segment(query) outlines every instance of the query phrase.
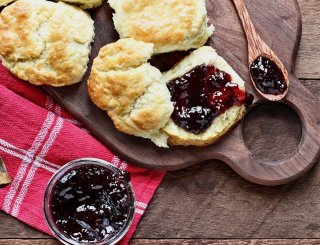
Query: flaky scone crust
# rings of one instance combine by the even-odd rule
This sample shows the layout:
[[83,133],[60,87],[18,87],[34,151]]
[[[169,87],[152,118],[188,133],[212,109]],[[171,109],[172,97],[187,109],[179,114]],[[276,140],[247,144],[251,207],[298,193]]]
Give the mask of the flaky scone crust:
[[120,39],[119,41],[105,46],[101,49],[98,56],[94,61],[91,73],[88,82],[88,92],[91,99],[97,106],[106,111],[113,121],[118,130],[125,133],[151,139],[155,143],[159,146],[166,147],[167,141],[167,137],[160,131],[168,121],[173,110],[173,106],[170,100],[170,94],[165,84],[161,80],[161,74],[159,70],[147,63],[153,52],[153,45],[131,39]]
[[80,7],[81,8],[86,9],[95,8],[101,5],[103,1],[104,0],[60,0],[67,3],[73,4]]
[[87,68],[87,63],[89,59],[90,48],[90,44],[93,39],[94,33],[93,21],[90,16],[81,9],[62,3],[55,3],[42,0],[19,0],[4,9],[0,15],[0,55],[2,59],[2,63],[14,74],[20,78],[36,85],[44,85],[62,86],[80,82]]
[[16,0],[0,0],[0,6],[5,6],[10,3]]
[[121,38],[129,37],[146,42],[155,44],[155,49],[154,53],[162,53],[177,50],[186,50],[202,46],[213,32],[213,26],[208,27],[207,10],[206,12],[205,0],[121,0],[107,0],[115,12],[113,18],[116,28],[119,33]]

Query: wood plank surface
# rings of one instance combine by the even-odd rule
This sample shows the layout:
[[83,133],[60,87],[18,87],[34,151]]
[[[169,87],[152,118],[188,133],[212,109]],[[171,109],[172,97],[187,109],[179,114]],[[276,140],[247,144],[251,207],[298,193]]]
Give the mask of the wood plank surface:
[[[217,245],[288,245],[286,244],[295,245],[319,245],[320,240],[314,239],[257,239],[253,240],[241,239],[224,240],[202,239],[160,239],[156,240],[152,239],[133,239],[130,244],[133,245],[148,245],[152,244],[165,245],[212,245],[210,244]],[[40,239],[34,240],[14,239],[0,240],[0,245],[18,245],[22,244],[29,245],[56,245],[61,244],[53,239]]]
[[133,245],[147,245],[151,244],[166,245],[168,244],[173,245],[208,245],[212,244],[217,245],[288,245],[286,244],[295,245],[319,245],[320,241],[316,239],[258,239],[254,240],[240,239],[225,240],[199,239],[161,239],[157,240],[145,239],[133,239],[131,243]]
[[312,79],[316,79],[320,78],[320,47],[319,43],[320,37],[320,0],[298,0],[302,17],[303,25],[302,32],[302,36],[301,43],[297,59],[296,68],[296,73],[299,78]]
[[[169,172],[160,186],[135,234],[132,244],[238,244],[277,244],[306,244],[320,244],[320,168],[319,164],[304,177],[293,183],[277,187],[263,187],[249,183],[238,176],[223,163],[216,161],[212,161],[180,171]],[[316,0],[299,0],[303,22],[303,35],[296,68],[299,77],[309,79],[301,82],[320,99],[320,1]],[[4,214],[0,212],[0,244],[8,245],[23,244],[59,244],[58,242]],[[277,140],[283,141],[283,152],[276,149],[267,151],[263,157],[270,157],[279,158],[289,155],[299,140],[298,123],[282,120],[284,125],[289,124],[293,133]],[[261,142],[251,147],[254,151],[261,155],[265,150],[265,142]],[[252,127],[254,133],[264,129]],[[207,210],[211,210],[208,216]]]

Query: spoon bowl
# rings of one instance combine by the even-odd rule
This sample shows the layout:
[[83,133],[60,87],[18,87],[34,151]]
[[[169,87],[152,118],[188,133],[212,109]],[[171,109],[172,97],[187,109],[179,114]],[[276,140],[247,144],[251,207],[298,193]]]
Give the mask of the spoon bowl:
[[[286,96],[288,92],[289,84],[288,72],[287,70],[281,61],[271,48],[264,42],[257,32],[251,20],[248,12],[246,8],[243,0],[233,0],[235,6],[239,16],[245,33],[247,38],[248,46],[248,58],[250,74],[251,79],[255,89],[265,98],[272,101],[277,101],[282,100]],[[260,82],[264,79],[264,83],[269,85],[270,88],[269,91],[276,91],[273,87],[277,85],[280,81],[271,82],[269,77],[271,77],[275,80],[275,76],[277,78],[281,77],[282,90],[275,93],[263,91],[262,90],[260,85],[253,75],[252,71],[252,67],[259,58],[264,58],[262,59],[268,60],[269,66],[261,66],[261,63],[256,63],[257,67],[266,74],[272,75],[267,77],[268,76],[262,77],[261,73],[259,74]],[[271,71],[270,64],[274,64],[274,72]],[[281,76],[276,75],[281,73]]]

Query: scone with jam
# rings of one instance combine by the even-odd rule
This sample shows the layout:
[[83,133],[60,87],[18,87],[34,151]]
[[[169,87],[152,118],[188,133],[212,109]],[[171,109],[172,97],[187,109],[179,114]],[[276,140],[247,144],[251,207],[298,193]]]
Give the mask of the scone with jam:
[[171,94],[171,98],[174,108],[171,118],[164,130],[169,135],[169,144],[174,145],[191,145],[202,146],[212,144],[232,128],[244,115],[245,111],[246,95],[244,82],[226,61],[216,53],[214,49],[208,46],[204,46],[196,50],[178,64],[171,70],[163,74],[163,80],[166,82]]

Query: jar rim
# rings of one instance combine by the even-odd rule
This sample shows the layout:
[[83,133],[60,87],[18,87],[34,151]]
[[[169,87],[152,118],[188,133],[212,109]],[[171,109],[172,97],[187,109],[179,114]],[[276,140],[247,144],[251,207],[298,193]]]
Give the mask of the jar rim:
[[81,159],[76,159],[67,163],[58,170],[50,179],[47,185],[44,196],[43,206],[43,210],[46,222],[51,231],[55,236],[58,240],[64,244],[69,244],[73,245],[82,244],[110,245],[112,245],[116,243],[122,239],[128,231],[133,221],[134,217],[136,203],[135,196],[132,186],[130,181],[126,182],[127,186],[126,187],[128,193],[130,197],[130,206],[128,212],[128,217],[126,222],[124,226],[113,236],[99,242],[80,242],[72,239],[61,232],[56,226],[52,216],[51,210],[51,206],[52,192],[58,181],[69,171],[80,168],[86,166],[98,166],[109,170],[115,173],[121,173],[120,169],[109,162],[101,159],[95,158],[79,158]]

